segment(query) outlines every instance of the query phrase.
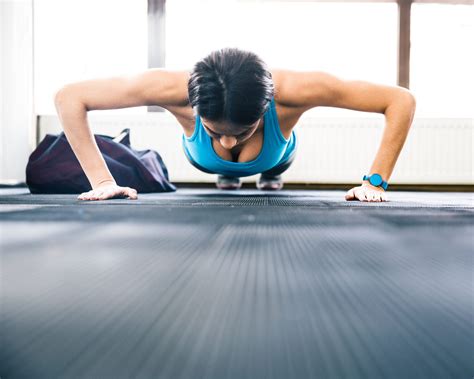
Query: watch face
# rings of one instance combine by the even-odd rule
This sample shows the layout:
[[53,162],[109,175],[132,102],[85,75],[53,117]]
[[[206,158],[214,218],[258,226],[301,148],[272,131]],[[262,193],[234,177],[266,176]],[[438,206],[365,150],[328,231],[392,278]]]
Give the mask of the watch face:
[[372,185],[376,186],[380,186],[378,185],[382,184],[382,177],[378,174],[374,174],[370,177],[369,181]]

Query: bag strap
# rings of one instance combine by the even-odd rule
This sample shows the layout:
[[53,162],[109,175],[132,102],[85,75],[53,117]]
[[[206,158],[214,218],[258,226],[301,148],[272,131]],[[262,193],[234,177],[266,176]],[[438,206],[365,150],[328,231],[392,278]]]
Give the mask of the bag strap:
[[113,141],[117,143],[124,143],[125,140],[127,145],[128,143],[129,145],[130,138],[129,140],[130,130],[129,128],[124,128],[120,133],[120,134],[113,138]]

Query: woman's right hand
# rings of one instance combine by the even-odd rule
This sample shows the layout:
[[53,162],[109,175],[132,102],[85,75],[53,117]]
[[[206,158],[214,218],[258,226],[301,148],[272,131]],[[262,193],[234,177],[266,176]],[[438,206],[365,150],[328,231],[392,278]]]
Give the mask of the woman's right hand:
[[135,189],[128,187],[121,187],[114,183],[108,183],[106,184],[102,184],[96,188],[88,192],[85,192],[78,196],[78,200],[103,200],[117,198],[127,198],[133,200],[137,199],[137,192]]

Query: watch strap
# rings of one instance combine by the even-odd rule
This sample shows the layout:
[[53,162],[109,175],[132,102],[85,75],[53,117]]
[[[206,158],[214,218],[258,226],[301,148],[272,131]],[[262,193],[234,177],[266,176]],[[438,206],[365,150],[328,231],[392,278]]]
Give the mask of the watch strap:
[[[385,191],[388,187],[388,183],[382,179],[382,183],[376,187],[380,187],[384,189]],[[366,180],[370,182],[370,176],[368,175],[364,175],[363,178],[363,180]]]

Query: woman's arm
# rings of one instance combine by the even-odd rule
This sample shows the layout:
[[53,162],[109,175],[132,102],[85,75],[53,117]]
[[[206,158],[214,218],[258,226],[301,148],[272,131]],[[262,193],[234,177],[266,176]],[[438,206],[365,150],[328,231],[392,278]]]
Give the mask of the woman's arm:
[[[379,113],[384,114],[386,123],[382,138],[381,143],[368,175],[379,173],[385,181],[389,180],[412,123],[416,107],[415,97],[410,91],[402,87],[377,84],[363,81],[345,80],[324,72],[301,72],[287,71],[280,75],[282,92],[282,100],[291,106],[299,107],[303,112],[317,106],[323,106],[343,108],[360,111]],[[385,192],[382,188],[373,186],[364,180],[360,187],[354,187],[346,193],[346,200],[358,199],[362,201],[383,201],[387,199]]]
[[98,200],[121,196],[136,198],[136,191],[130,188],[117,186],[99,150],[87,120],[87,112],[91,110],[112,109],[150,105],[173,106],[187,103],[187,73],[168,71],[157,69],[151,69],[137,75],[90,80],[68,84],[57,91],[54,99],[57,112],[66,136],[92,187],[92,191],[80,195],[78,199],[89,200]]

